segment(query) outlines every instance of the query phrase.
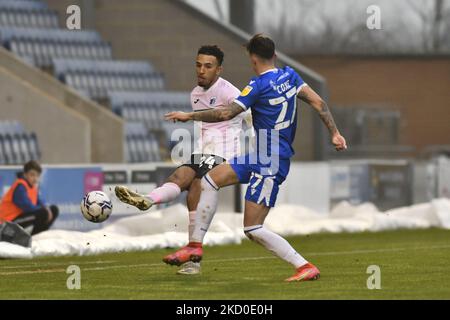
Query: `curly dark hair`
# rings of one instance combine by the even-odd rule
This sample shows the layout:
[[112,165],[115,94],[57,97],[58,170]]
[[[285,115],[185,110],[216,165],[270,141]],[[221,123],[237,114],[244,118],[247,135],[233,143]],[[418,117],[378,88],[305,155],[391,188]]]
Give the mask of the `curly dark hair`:
[[210,55],[216,57],[219,66],[222,65],[224,58],[224,54],[222,50],[216,45],[204,45],[200,47],[197,54]]

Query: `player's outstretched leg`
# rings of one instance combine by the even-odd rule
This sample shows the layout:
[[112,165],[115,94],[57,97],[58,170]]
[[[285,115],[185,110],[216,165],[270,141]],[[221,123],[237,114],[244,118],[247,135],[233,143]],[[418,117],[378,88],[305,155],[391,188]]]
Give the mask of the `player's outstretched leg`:
[[130,205],[134,206],[142,211],[145,211],[151,208],[151,207],[154,203],[154,201],[150,198],[146,196],[133,191],[128,188],[124,186],[116,186],[115,189],[115,193],[117,197],[120,201]]
[[135,192],[124,186],[116,186],[115,193],[118,199],[123,202],[136,207],[143,211],[150,209],[155,204],[166,203],[176,199],[180,194],[180,193],[188,188],[195,176],[195,171],[188,167],[183,166],[176,169],[168,179],[168,181],[161,186],[155,189],[149,194],[145,195]]
[[218,202],[218,192],[219,188],[238,183],[239,181],[235,173],[229,164],[223,163],[213,169],[201,179],[201,190],[202,190],[196,212],[196,217],[195,226],[193,231],[191,240],[188,245],[173,253],[163,258],[163,261],[168,264],[175,265],[180,265],[188,261],[199,262],[202,258],[203,254],[202,243],[211,222],[216,211]]
[[298,281],[315,280],[319,278],[320,274],[319,270],[312,264],[303,258],[284,238],[273,232],[265,228],[263,224],[266,217],[269,212],[270,208],[261,204],[257,204],[247,200],[245,204],[244,223],[244,232],[249,239],[263,246],[269,251],[283,260],[291,264],[296,268],[296,272],[293,276],[286,279],[287,282]]

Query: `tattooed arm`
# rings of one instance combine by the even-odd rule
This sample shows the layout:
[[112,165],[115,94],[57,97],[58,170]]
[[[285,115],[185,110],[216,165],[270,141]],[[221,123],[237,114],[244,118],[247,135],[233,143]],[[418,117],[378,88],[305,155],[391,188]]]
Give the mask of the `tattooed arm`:
[[335,134],[338,130],[335,123],[332,115],[326,103],[313,89],[306,85],[302,87],[302,88],[298,94],[298,98],[306,102],[314,108],[318,113],[321,119],[325,125],[328,129],[331,135]]
[[301,88],[301,89],[297,96],[301,100],[306,102],[314,108],[318,113],[322,121],[325,125],[330,133],[332,138],[332,142],[335,146],[337,151],[344,150],[347,148],[346,142],[344,137],[340,135],[331,113],[325,101],[311,88],[307,84]]
[[241,106],[235,103],[231,103],[233,104],[226,106],[203,111],[186,113],[184,112],[171,112],[166,114],[165,117],[166,120],[179,121],[183,122],[190,121],[216,122],[226,121],[232,119],[244,110]]

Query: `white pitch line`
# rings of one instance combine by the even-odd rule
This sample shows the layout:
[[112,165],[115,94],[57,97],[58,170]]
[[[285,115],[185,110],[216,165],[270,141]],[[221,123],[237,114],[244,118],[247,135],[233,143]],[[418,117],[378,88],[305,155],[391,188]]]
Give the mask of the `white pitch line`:
[[70,262],[72,261],[61,263],[63,262],[48,262],[44,263],[34,262],[31,264],[16,265],[12,265],[0,266],[0,270],[3,269],[7,269],[28,268],[38,267],[49,266],[62,266],[74,264],[80,265],[97,264],[109,264],[119,262],[115,260],[111,260],[107,261],[106,260],[104,261],[96,261],[76,262]]
[[59,273],[64,272],[67,270],[65,269],[41,269],[43,270],[37,269],[39,270],[20,271],[14,272],[1,272],[0,275],[6,275],[4,276],[11,275],[24,275],[31,274],[50,273]]
[[[441,249],[450,248],[450,245],[439,245],[435,246],[408,247],[398,248],[374,249],[362,250],[344,251],[322,252],[301,253],[306,256],[325,256],[355,254],[380,253],[385,252],[405,251],[406,250]],[[149,267],[159,267],[166,266],[162,263],[142,264],[121,265],[98,267],[91,267],[83,268],[82,271],[97,271],[115,269]],[[65,272],[65,269],[42,269],[37,270],[5,272],[0,272],[0,276],[14,275],[48,273],[54,273]],[[228,262],[234,262],[258,260],[273,259],[279,259],[274,256],[264,256],[262,257],[257,257],[220,259],[205,260],[201,263]],[[73,264],[83,264],[74,262]],[[69,263],[62,265],[71,265]],[[84,264],[88,264],[85,261]]]
[[[302,255],[307,256],[331,256],[336,255],[357,254],[378,253],[387,252],[391,252],[408,250],[412,249],[416,250],[427,249],[439,249],[450,248],[450,245],[440,245],[436,246],[410,247],[397,248],[375,249],[359,250],[345,251],[323,252],[301,253]],[[279,259],[274,256],[266,256],[264,257],[254,257],[244,258],[234,259],[236,258],[222,259],[208,260],[202,261],[202,263],[207,262],[221,262],[244,261],[254,260],[269,259]]]
[[394,248],[378,249],[356,250],[350,251],[332,252],[312,253],[308,255],[311,255],[319,256],[326,255],[338,255],[345,254],[372,253],[391,252],[409,250],[414,250],[435,249],[441,249],[450,248],[450,244],[446,245],[426,246],[416,247],[412,247]]

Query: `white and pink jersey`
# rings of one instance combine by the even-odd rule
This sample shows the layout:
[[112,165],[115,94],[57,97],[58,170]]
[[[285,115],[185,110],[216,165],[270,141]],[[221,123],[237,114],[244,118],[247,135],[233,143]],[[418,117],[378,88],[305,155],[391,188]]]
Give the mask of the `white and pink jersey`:
[[[231,120],[214,123],[196,122],[196,130],[200,130],[198,139],[195,145],[194,154],[200,153],[217,155],[227,160],[235,156],[240,154],[241,149],[240,134],[243,128],[243,122],[246,118],[251,117],[249,110],[240,114]],[[195,87],[191,93],[191,104],[194,111],[199,111],[223,107],[229,105],[240,95],[240,91],[228,81],[220,77],[212,86],[206,90],[199,86]]]

